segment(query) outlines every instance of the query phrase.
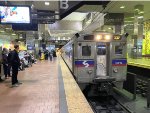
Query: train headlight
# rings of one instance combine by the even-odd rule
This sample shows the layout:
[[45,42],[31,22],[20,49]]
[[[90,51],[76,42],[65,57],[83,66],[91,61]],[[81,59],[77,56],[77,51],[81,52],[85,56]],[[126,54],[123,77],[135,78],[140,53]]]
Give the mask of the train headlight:
[[101,40],[102,39],[102,35],[97,35],[96,38],[96,40]]
[[104,39],[105,37],[105,40],[110,40],[111,38],[111,36],[109,35],[105,35]]

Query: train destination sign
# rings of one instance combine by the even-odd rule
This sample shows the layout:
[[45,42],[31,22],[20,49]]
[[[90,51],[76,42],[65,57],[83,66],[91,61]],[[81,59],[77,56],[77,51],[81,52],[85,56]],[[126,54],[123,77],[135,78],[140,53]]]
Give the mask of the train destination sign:
[[121,40],[121,36],[119,35],[114,35],[113,38],[115,40]]

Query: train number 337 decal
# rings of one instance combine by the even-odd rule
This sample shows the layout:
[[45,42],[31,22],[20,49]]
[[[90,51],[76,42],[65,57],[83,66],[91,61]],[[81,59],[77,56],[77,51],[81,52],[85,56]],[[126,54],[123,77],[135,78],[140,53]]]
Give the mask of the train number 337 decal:
[[75,66],[78,67],[93,67],[94,65],[94,60],[76,60],[75,62]]

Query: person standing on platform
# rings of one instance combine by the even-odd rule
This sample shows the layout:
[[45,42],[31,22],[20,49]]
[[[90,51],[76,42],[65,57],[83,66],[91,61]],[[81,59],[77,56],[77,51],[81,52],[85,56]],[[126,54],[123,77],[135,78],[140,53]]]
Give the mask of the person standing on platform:
[[40,49],[38,54],[39,56],[39,61],[41,58],[42,52],[41,51]]
[[51,50],[49,53],[50,61],[52,61],[53,54]]
[[8,64],[8,68],[7,73],[8,71],[8,77],[11,77],[10,73],[11,67],[10,59],[11,57],[11,49],[9,49],[8,58],[7,56]]
[[18,74],[18,69],[21,64],[20,65],[20,60],[18,54],[19,49],[19,45],[15,45],[14,48],[14,49],[11,54],[11,60],[10,58],[12,69],[12,87],[16,87],[21,84],[23,83],[18,82],[17,76]]
[[57,57],[56,52],[54,49],[53,53],[53,57]]
[[3,48],[2,55],[2,61],[3,67],[5,78],[6,80],[8,77],[8,52],[6,48]]

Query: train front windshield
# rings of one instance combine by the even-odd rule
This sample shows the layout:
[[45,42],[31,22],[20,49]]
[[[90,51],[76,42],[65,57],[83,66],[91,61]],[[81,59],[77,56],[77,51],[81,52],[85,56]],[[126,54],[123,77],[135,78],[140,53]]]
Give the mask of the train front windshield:
[[97,55],[106,55],[106,45],[98,45],[97,48]]

